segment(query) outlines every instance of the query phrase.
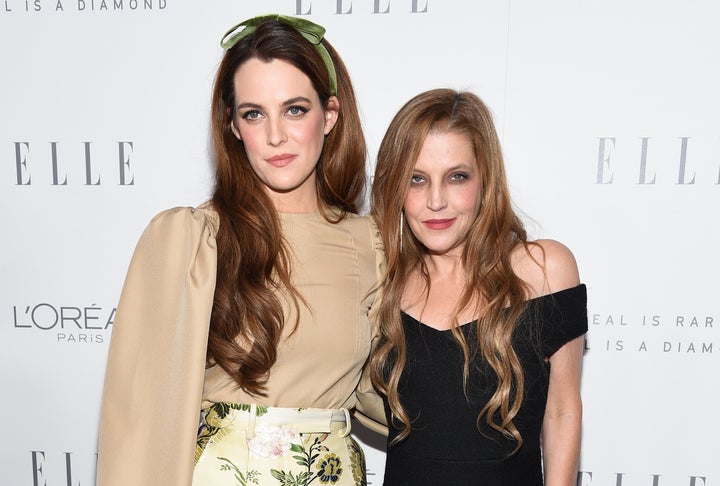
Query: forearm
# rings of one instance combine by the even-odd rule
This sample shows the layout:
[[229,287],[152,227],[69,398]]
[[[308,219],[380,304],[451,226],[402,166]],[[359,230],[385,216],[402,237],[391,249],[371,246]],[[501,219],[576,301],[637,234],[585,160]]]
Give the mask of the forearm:
[[542,444],[545,482],[545,486],[576,486],[580,447],[582,406],[578,399],[578,403],[573,409],[557,413],[547,413],[543,421]]

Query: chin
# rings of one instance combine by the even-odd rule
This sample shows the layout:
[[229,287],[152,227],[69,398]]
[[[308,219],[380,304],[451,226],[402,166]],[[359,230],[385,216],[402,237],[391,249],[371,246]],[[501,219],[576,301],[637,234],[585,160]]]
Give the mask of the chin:
[[421,241],[427,250],[427,253],[437,255],[444,255],[452,252],[460,248],[461,245],[457,241],[447,242],[434,242],[436,243],[430,242],[426,243]]
[[427,253],[437,255],[444,255],[450,252],[453,248],[453,247],[444,246],[440,247],[436,246],[435,247],[431,247],[426,245],[427,251]]

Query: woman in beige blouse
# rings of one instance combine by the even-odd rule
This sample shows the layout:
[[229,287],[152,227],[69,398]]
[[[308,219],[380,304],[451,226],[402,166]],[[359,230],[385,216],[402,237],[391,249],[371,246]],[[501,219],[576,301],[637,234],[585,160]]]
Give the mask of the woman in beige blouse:
[[347,411],[355,407],[357,385],[371,346],[369,318],[381,263],[380,243],[370,218],[356,216],[365,183],[365,145],[351,82],[343,62],[323,36],[324,28],[302,19],[274,15],[251,19],[232,28],[222,40],[226,53],[217,72],[212,103],[212,133],[217,175],[212,200],[197,208],[174,208],[156,216],[142,235],[131,262],[119,304],[110,347],[99,435],[98,486],[127,485],[311,484],[365,485],[364,460],[360,448],[351,437]]

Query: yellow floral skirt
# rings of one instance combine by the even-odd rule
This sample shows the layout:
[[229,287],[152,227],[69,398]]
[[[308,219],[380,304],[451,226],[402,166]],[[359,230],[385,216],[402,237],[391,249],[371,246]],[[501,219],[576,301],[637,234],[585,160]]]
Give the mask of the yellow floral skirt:
[[193,486],[246,486],[255,485],[302,486],[313,485],[366,486],[365,461],[362,449],[350,435],[349,415],[346,410],[304,409],[275,408],[263,406],[220,402],[202,411],[196,446]]

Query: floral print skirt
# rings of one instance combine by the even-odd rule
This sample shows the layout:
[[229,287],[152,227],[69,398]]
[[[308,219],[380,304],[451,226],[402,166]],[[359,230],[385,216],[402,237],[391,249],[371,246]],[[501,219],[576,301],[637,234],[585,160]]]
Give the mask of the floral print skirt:
[[313,485],[366,486],[364,453],[358,444],[349,434],[350,430],[349,416],[345,409],[333,410],[305,408],[292,409],[220,402],[202,411],[196,446],[193,486],[244,486],[257,485],[300,486]]

